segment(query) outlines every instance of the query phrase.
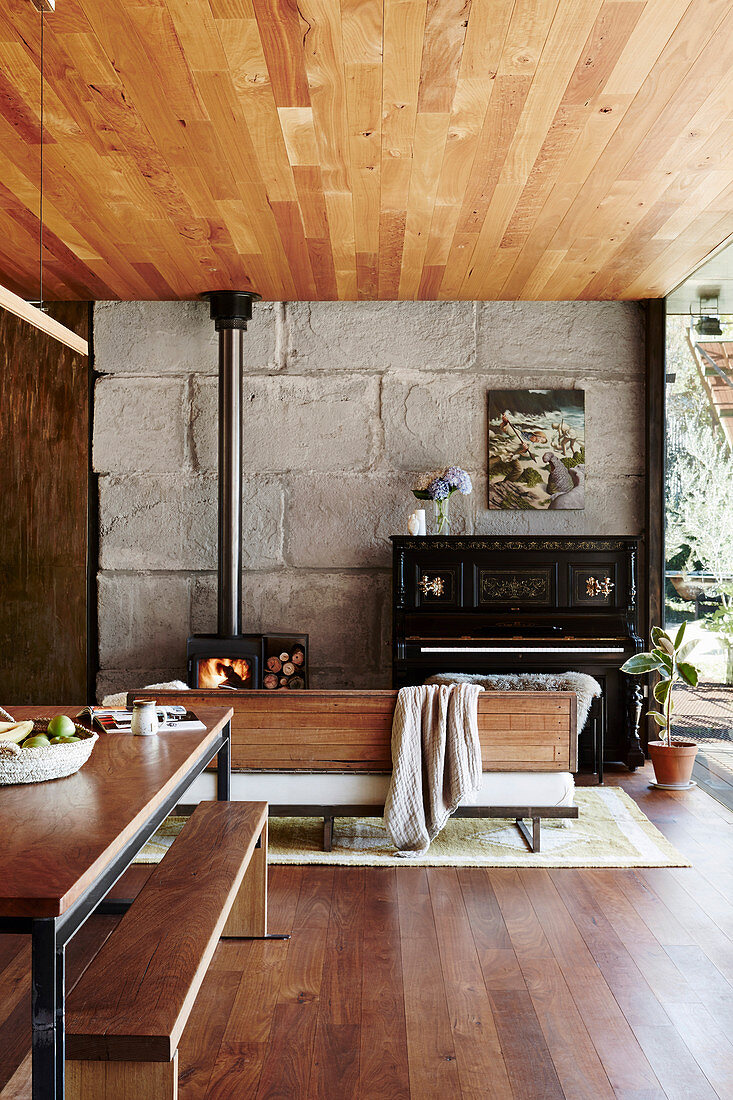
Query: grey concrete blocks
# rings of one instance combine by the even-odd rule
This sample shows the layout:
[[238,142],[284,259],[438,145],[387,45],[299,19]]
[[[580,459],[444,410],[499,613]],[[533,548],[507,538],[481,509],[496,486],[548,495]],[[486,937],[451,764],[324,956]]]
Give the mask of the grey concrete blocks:
[[99,670],[96,681],[96,698],[100,702],[108,695],[138,690],[152,684],[169,683],[176,680],[186,682],[185,661],[181,665],[169,668],[162,668],[122,669],[114,668]]
[[[268,631],[281,632],[297,631],[309,633],[311,669],[316,670],[328,667],[347,671],[358,677],[360,671],[374,673],[380,669],[382,620],[389,611],[391,579],[387,570],[323,572],[298,569],[247,574],[243,583],[243,631],[248,632]],[[195,632],[211,632],[216,627],[216,578],[211,575],[197,577],[192,589],[192,625]],[[340,687],[339,681],[329,686]]]
[[[475,481],[472,497],[451,497],[452,533],[637,533],[643,523],[643,317],[638,303],[576,303],[348,302],[258,304],[246,336],[243,402],[244,630],[300,629],[311,633],[313,686],[387,686],[390,678],[390,533],[405,533],[407,518],[417,504],[410,492],[417,475],[455,462],[468,470]],[[102,303],[95,307],[95,367],[101,374],[95,393],[94,466],[100,477],[100,691],[184,675],[185,636],[216,629],[217,341],[206,303],[172,303]],[[486,495],[487,401],[490,388],[571,388],[586,390],[586,510],[531,512],[488,511]]]
[[[209,316],[209,306],[206,301],[196,302],[101,302],[96,304],[94,312],[94,341],[96,369],[104,373],[156,375],[199,373],[216,373],[218,364],[218,339]],[[247,371],[271,370],[276,364],[276,306],[272,303],[258,303],[245,336]]]
[[[287,566],[334,569],[376,567],[391,568],[391,534],[407,534],[407,520],[414,509],[425,507],[430,520],[432,502],[417,502],[411,491],[418,475],[395,471],[391,474],[343,475],[335,481],[331,475],[292,476],[287,485],[285,558]],[[472,531],[472,499],[456,493],[450,499],[451,530],[455,535]]]
[[469,302],[365,302],[347,302],[290,303],[287,308],[288,318],[287,358],[289,368],[298,371],[401,370],[467,370],[475,363],[474,305]]
[[485,382],[474,374],[456,373],[429,374],[414,372],[391,372],[384,377],[382,399],[385,453],[390,457],[390,464],[399,469],[438,468],[454,463],[476,472],[486,464],[486,433],[487,415]]
[[185,667],[185,643],[189,632],[190,610],[190,581],[186,573],[147,573],[100,572],[98,580],[99,652],[100,668],[136,669]]
[[602,481],[609,477],[624,474],[642,474],[644,469],[644,381],[638,378],[626,381],[591,381],[586,388],[586,467],[588,475]]
[[[246,471],[278,472],[339,471],[362,470],[369,467],[374,453],[374,419],[378,404],[378,379],[347,374],[337,378],[289,376],[245,377],[243,393],[243,460]],[[193,443],[198,467],[203,470],[216,469],[217,438],[217,385],[215,379],[199,379],[195,384],[193,403]]]
[[[217,562],[217,478],[213,475],[185,475],[106,477],[100,479],[100,567],[105,570],[190,570],[215,569]],[[283,491],[277,479],[263,478],[243,479],[243,530],[242,555],[244,568],[266,568],[282,565]]]
[[479,369],[490,370],[519,369],[541,374],[554,372],[571,373],[577,378],[608,377],[640,377],[643,373],[643,316],[640,303],[632,302],[485,302],[477,305],[477,364]]
[[184,379],[139,379],[128,377],[110,377],[97,380],[95,391],[93,457],[94,469],[99,473],[135,474],[140,473],[174,473],[186,464],[186,423],[187,419],[186,386]]

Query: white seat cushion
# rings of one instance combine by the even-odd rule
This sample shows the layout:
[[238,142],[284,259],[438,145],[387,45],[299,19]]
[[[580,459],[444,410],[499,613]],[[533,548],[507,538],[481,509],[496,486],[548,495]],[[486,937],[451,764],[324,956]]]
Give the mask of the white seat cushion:
[[[266,801],[275,805],[335,805],[361,804],[383,806],[386,797],[390,776],[385,774],[337,773],[317,773],[247,772],[232,774],[232,798],[236,800]],[[568,806],[573,804],[575,786],[572,774],[565,772],[485,772],[482,777],[481,788],[475,806]],[[182,802],[194,802],[215,797],[215,777],[210,774],[199,777],[183,798]]]

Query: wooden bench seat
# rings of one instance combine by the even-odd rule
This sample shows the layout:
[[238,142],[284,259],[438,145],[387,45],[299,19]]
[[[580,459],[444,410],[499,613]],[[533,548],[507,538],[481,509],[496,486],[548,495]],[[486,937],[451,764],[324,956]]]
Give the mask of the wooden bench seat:
[[[232,707],[232,765],[234,773],[313,773],[312,790],[319,791],[318,774],[370,774],[391,772],[392,721],[398,694],[397,690],[312,690],[302,691],[253,690],[225,692],[227,704]],[[484,691],[478,696],[477,723],[484,773],[575,773],[578,766],[577,699],[573,691]],[[456,816],[512,817],[530,851],[540,851],[540,818],[573,820],[579,813],[573,805],[541,804],[531,794],[506,807],[502,794],[493,806],[461,808]],[[382,816],[384,804],[363,802],[329,805],[329,799],[284,803],[278,797],[271,816],[315,816],[324,818],[324,850],[331,850],[334,816]],[[196,689],[180,691],[141,690],[128,694],[128,706],[136,698],[155,698],[159,703],[182,704],[194,710],[221,700],[221,689]],[[532,819],[531,833],[522,820]]]
[[[232,706],[232,770],[237,771],[388,772],[392,769],[391,746],[392,720],[398,692],[394,690],[322,690],[288,691],[249,690],[225,692],[227,706]],[[577,706],[574,692],[488,691],[478,696],[477,717],[483,772],[577,772]],[[184,691],[150,691],[145,689],[128,694],[129,706],[134,698],[154,698],[161,704],[182,704],[193,710],[222,703],[221,689],[196,689]]]
[[266,936],[267,838],[267,802],[201,802],[116,929],[89,966],[68,1000],[66,1037],[67,1095],[71,1100],[174,1100],[177,1094],[177,1051],[181,1035],[220,937]]

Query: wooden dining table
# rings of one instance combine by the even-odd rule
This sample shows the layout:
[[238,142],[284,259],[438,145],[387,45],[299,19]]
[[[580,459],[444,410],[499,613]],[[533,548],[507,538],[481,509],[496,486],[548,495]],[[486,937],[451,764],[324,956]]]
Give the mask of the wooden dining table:
[[[195,712],[206,729],[193,731],[175,729],[144,738],[124,732],[101,732],[88,762],[74,775],[58,780],[0,787],[0,933],[31,935],[32,977],[32,1100],[63,1100],[65,1064],[64,1033],[65,993],[65,948],[71,938],[95,911],[103,911],[103,899],[199,774],[217,756],[217,799],[229,800],[231,779],[231,707],[206,707]],[[16,719],[62,714],[77,715],[81,707],[8,707]]]

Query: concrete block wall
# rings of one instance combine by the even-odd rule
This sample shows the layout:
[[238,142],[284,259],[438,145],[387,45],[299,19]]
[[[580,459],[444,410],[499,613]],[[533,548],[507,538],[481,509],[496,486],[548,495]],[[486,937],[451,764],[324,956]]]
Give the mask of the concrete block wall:
[[[245,339],[247,369],[244,385],[244,629],[309,631],[313,686],[390,686],[390,533],[403,533],[415,503],[410,491],[416,474],[454,462],[471,471],[475,488],[471,498],[451,498],[453,533],[639,533],[642,525],[644,455],[643,316],[636,303],[259,303]],[[100,480],[99,694],[184,675],[186,635],[216,628],[216,402],[217,342],[206,304],[188,303],[99,303],[94,318],[96,384],[93,461]],[[586,390],[586,507],[585,511],[501,512],[486,509],[487,398],[490,388],[574,387]]]

